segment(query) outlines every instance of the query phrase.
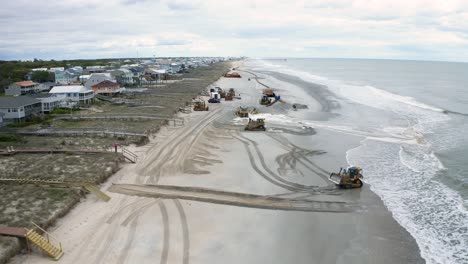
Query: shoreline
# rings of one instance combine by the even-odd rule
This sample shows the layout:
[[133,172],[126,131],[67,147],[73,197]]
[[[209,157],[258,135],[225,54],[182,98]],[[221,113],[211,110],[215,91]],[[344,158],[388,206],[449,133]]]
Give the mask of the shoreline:
[[[398,225],[378,197],[366,187],[361,190],[343,191],[328,187],[329,183],[319,175],[333,170],[345,161],[343,146],[353,146],[358,141],[356,137],[318,129],[312,134],[297,134],[285,132],[274,132],[274,125],[270,125],[268,132],[242,132],[242,126],[232,124],[232,113],[239,105],[257,105],[259,94],[255,87],[255,83],[246,81],[245,75],[239,80],[222,78],[212,85],[235,89],[242,93],[242,100],[210,105],[210,111],[178,115],[184,118],[184,125],[176,128],[164,127],[144,146],[130,148],[142,158],[135,164],[126,164],[100,188],[106,190],[113,184],[155,184],[205,188],[224,191],[331,202],[349,202],[364,205],[368,211],[336,214],[307,212],[290,212],[230,206],[178,199],[148,198],[109,193],[112,198],[108,205],[89,196],[66,216],[58,221],[51,232],[61,240],[66,252],[61,263],[83,262],[104,263],[151,263],[158,259],[163,263],[187,262],[196,263],[257,263],[261,262],[278,263],[387,263],[391,261],[399,263],[422,263],[420,257],[415,255],[414,242],[406,238],[407,232]],[[17,257],[12,263],[52,263],[36,254],[22,258]],[[301,192],[298,184],[306,186],[317,186],[328,192]]]

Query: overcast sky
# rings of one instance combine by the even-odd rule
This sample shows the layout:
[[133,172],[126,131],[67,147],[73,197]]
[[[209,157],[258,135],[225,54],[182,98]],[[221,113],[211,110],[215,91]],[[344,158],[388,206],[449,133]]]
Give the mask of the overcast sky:
[[25,0],[1,0],[0,19],[0,59],[52,59],[134,57],[171,56],[238,56],[261,57],[314,57],[410,59],[460,61],[468,61],[468,0],[320,0],[310,1],[288,0],[284,1],[250,0],[49,0],[45,1]]

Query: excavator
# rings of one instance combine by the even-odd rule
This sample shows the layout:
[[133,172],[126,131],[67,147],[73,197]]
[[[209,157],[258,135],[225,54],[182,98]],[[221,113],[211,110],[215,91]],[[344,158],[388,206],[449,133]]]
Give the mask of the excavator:
[[363,182],[361,180],[363,177],[362,172],[362,168],[360,167],[354,167],[354,166],[346,169],[340,168],[340,171],[337,173],[331,173],[329,180],[335,184],[339,187],[348,189],[349,188],[360,188],[363,186]]

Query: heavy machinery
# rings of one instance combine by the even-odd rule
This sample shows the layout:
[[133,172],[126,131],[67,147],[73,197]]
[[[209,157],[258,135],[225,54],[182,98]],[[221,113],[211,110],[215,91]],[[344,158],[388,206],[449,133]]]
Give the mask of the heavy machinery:
[[224,76],[224,77],[229,78],[241,78],[241,75],[239,73],[235,72],[231,73],[226,73]]
[[363,177],[362,172],[362,168],[353,166],[346,169],[340,168],[340,171],[337,173],[331,173],[329,180],[334,183],[338,186],[342,188],[360,188],[363,186],[363,182],[361,180]]
[[265,95],[269,97],[274,97],[276,96],[274,92],[273,93],[273,89],[264,89],[262,93],[264,94],[262,95]]
[[245,130],[250,131],[266,131],[265,124],[265,119],[263,118],[258,118],[255,120],[253,120],[249,118],[249,123],[246,125]]
[[260,101],[260,104],[263,105],[268,105],[270,104],[272,100],[269,98],[267,98],[269,97],[265,95],[263,96],[262,97]]
[[205,101],[197,101],[194,103],[194,107],[193,110],[196,111],[208,111],[209,109],[210,108],[206,105]]
[[236,110],[236,115],[239,117],[243,118],[248,117],[249,113],[248,114],[248,109],[247,107],[243,108],[245,107],[239,107],[237,111]]

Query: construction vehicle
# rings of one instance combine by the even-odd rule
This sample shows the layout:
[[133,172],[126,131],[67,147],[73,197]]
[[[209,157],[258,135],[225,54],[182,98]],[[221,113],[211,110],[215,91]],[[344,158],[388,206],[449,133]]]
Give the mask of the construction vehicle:
[[220,99],[212,98],[211,97],[208,101],[208,103],[220,103]]
[[340,171],[337,173],[331,173],[329,180],[338,186],[342,188],[360,188],[363,186],[363,182],[361,180],[363,177],[362,172],[362,168],[358,167],[350,167],[346,169],[340,168]]
[[241,78],[241,75],[239,73],[235,72],[231,73],[226,73],[224,76],[224,77],[229,78]]
[[263,118],[258,118],[255,120],[249,118],[249,123],[246,125],[245,130],[250,131],[266,131],[265,124],[265,119]]
[[247,107],[243,108],[245,107],[239,107],[237,111],[236,110],[236,114],[238,117],[245,118],[249,116],[248,109]]
[[196,111],[208,111],[209,109],[210,108],[206,105],[205,101],[197,101],[194,103],[194,107],[193,110]]
[[274,97],[276,96],[274,92],[273,93],[273,89],[265,89],[262,91],[264,96],[265,95],[268,97]]
[[260,104],[263,105],[267,105],[271,104],[271,102],[272,100],[265,95],[263,96],[262,97],[260,101]]

